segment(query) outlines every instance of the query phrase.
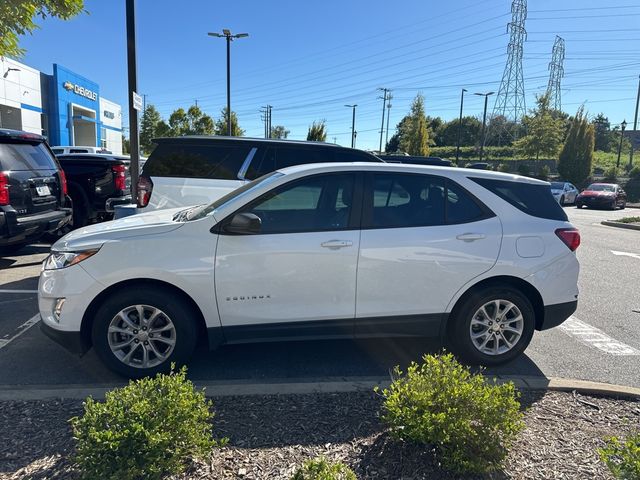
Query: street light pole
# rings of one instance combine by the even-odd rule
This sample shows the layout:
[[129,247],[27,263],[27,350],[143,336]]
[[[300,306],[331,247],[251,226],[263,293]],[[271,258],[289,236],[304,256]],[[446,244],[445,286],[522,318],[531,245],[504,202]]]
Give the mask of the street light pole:
[[637,137],[635,136],[638,135],[637,127],[638,115],[638,111],[640,103],[640,75],[639,77],[638,88],[636,102],[634,118],[633,131],[634,129],[633,135],[631,139],[631,145],[629,163],[629,170],[631,170],[633,163],[634,145],[634,141]]
[[461,92],[460,110],[459,117],[459,122],[457,132],[456,158],[456,164],[460,163],[459,162],[460,141],[462,124],[463,105],[464,97],[464,93],[468,91],[467,90],[463,88]]
[[489,92],[485,93],[473,93],[479,96],[484,96],[484,106],[483,121],[481,134],[480,153],[480,163],[483,159],[483,152],[485,140],[485,136],[486,118],[487,109],[488,97],[495,92]]
[[358,104],[355,104],[351,105],[345,105],[345,107],[353,108],[352,109],[352,128],[351,126],[352,133],[351,144],[351,148],[355,148],[355,113],[357,105]]
[[227,61],[226,59],[227,67],[227,126],[228,136],[232,136],[231,115],[231,104],[230,71],[230,45],[232,40],[239,38],[248,37],[247,33],[236,34],[232,35],[229,29],[224,29],[222,34],[215,32],[209,32],[208,35],[213,37],[226,38]]
[[620,162],[622,145],[624,136],[624,132],[627,124],[625,119],[621,124],[621,132],[619,145],[617,159],[616,168],[619,168]]
[[134,105],[134,100],[133,96],[137,91],[136,43],[135,18],[135,0],[126,0],[126,19],[127,53],[128,87],[129,119],[130,163],[131,195],[131,203],[136,204],[138,200],[139,156],[138,113]]

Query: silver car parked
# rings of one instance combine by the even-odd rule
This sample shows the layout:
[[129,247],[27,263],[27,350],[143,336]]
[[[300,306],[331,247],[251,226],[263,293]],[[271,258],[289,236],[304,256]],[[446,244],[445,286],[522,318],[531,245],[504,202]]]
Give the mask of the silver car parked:
[[553,197],[557,200],[560,205],[570,204],[574,204],[579,193],[578,189],[572,184],[568,182],[556,181],[558,182],[551,182],[551,190]]

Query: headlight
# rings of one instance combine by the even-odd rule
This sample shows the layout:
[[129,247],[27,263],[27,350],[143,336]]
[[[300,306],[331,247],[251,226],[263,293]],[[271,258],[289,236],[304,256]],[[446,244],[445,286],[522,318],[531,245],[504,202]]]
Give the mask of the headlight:
[[100,249],[92,249],[78,252],[60,252],[52,251],[50,255],[45,260],[43,263],[43,270],[54,270],[68,267],[76,264],[96,254]]

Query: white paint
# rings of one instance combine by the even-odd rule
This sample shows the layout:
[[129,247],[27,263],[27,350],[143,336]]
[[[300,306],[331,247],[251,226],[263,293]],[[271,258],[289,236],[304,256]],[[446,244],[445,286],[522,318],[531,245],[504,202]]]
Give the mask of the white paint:
[[607,335],[599,329],[579,320],[572,316],[558,327],[564,332],[576,338],[585,345],[594,347],[609,354],[619,356],[631,356],[640,355],[640,351],[630,346],[618,341]]
[[640,259],[640,254],[631,253],[627,252],[617,251],[611,250],[611,253],[617,256],[626,256],[638,259]]
[[12,336],[8,338],[0,338],[0,349],[5,347],[17,338],[23,334],[40,321],[40,314],[36,314],[31,318],[17,328]]
[[39,290],[22,290],[4,289],[0,289],[0,294],[6,294],[4,293],[11,294],[11,293],[18,294],[37,294]]

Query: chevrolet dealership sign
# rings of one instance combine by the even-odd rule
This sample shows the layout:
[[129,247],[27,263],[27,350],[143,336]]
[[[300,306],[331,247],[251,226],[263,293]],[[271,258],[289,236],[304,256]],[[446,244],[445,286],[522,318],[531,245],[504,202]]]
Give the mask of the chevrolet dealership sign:
[[84,97],[94,101],[97,99],[97,93],[93,91],[68,81],[63,82],[63,87],[68,91],[72,91],[76,94]]

